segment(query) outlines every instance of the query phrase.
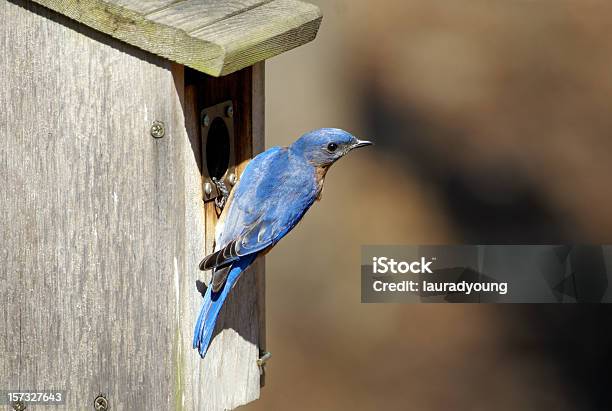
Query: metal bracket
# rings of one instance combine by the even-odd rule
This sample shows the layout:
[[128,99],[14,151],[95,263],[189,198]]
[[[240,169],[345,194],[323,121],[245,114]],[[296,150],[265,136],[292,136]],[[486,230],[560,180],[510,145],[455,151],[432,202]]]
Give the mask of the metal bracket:
[[203,109],[200,114],[202,158],[202,178],[204,198],[204,202],[215,200],[217,207],[222,208],[225,202],[224,200],[231,189],[237,182],[235,158],[234,109],[233,104],[231,100]]

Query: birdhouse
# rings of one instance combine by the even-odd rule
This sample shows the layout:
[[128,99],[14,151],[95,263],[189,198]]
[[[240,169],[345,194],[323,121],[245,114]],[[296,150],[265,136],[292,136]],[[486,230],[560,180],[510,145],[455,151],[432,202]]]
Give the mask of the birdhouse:
[[257,399],[262,381],[261,357],[265,351],[264,263],[260,260],[243,275],[224,306],[208,355],[203,360],[191,346],[193,329],[209,277],[198,269],[198,262],[213,250],[215,225],[225,200],[249,160],[264,148],[264,60],[314,39],[322,17],[317,7],[296,0],[238,1],[188,0],[8,0],[0,3],[0,85],[0,174],[2,181],[0,275],[0,390],[61,392],[64,408],[105,410],[230,409]]

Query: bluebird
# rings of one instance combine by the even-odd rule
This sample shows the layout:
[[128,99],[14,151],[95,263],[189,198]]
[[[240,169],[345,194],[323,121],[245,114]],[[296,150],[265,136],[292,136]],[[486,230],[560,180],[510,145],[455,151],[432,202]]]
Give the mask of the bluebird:
[[224,302],[243,271],[260,255],[264,255],[281,239],[296,226],[313,203],[320,198],[326,174],[331,165],[355,148],[371,145],[370,141],[362,141],[345,131],[333,128],[323,128],[306,133],[288,147],[273,147],[258,155],[249,163],[227,201],[216,228],[215,239],[215,251],[201,261],[199,268],[203,270],[212,270],[212,280],[205,293],[203,303],[194,330],[193,346],[203,358],[207,352],[218,315]]

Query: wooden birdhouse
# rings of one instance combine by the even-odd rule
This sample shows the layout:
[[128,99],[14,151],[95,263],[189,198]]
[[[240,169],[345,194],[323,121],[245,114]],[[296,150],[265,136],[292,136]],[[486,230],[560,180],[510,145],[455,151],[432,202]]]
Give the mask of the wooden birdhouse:
[[258,398],[262,381],[260,356],[265,352],[264,265],[260,260],[239,280],[223,310],[209,352],[203,361],[191,346],[194,325],[202,300],[196,281],[207,285],[208,275],[198,270],[198,262],[213,249],[215,225],[226,193],[232,189],[249,159],[264,149],[264,60],[314,39],[322,17],[317,6],[294,0],[149,0],[1,0],[0,5],[0,173],[2,184],[0,203],[1,244],[0,255],[0,390],[27,391],[63,391],[64,409],[128,410],[231,409]]

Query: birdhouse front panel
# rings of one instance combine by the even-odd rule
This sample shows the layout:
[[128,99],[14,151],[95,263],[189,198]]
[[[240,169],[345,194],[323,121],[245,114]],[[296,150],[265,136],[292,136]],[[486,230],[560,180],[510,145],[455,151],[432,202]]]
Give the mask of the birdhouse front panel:
[[[186,225],[204,235],[196,220],[187,221],[189,150],[180,97],[177,91],[172,63],[93,31],[32,3],[0,2],[4,58],[0,62],[2,125],[0,129],[0,169],[5,190],[0,198],[2,213],[2,291],[0,329],[2,333],[0,362],[0,387],[13,390],[63,390],[63,409],[90,409],[97,397],[104,397],[113,409],[172,408],[179,381],[183,380],[181,324],[196,316],[198,302],[189,273],[188,249],[195,246],[183,240]],[[190,301],[191,307],[182,309],[181,304]]]

